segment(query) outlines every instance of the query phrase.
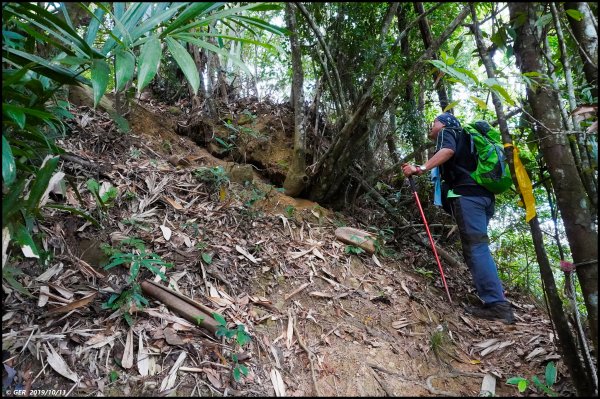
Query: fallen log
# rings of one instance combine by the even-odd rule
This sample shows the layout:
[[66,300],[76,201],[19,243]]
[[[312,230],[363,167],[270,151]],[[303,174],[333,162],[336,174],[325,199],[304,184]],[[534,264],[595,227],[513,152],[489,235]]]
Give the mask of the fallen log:
[[146,280],[141,283],[142,292],[147,295],[165,304],[168,308],[194,324],[209,331],[214,335],[218,329],[219,325],[212,315],[215,311],[208,307],[172,290],[150,280]]

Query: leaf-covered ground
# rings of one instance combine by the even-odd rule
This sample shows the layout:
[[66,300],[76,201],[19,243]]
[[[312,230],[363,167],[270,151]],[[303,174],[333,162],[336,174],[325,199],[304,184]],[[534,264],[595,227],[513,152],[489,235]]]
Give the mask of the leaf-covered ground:
[[[72,134],[60,143],[69,152],[62,162],[67,181],[65,194],[52,194],[52,201],[83,209],[102,223],[102,227],[64,211],[45,209],[39,227],[45,251],[51,255],[45,266],[23,258],[12,248],[11,259],[24,273],[17,278],[32,295],[27,296],[3,282],[3,389],[55,389],[74,396],[276,396],[477,396],[486,373],[495,378],[495,396],[518,396],[517,388],[504,383],[510,376],[542,377],[547,360],[558,362],[557,391],[566,396],[573,392],[556,348],[553,330],[544,312],[516,292],[508,292],[519,322],[513,325],[478,320],[464,314],[462,306],[475,298],[468,270],[445,269],[454,304],[448,303],[431,253],[399,235],[385,243],[385,251],[374,255],[346,253],[346,245],[335,239],[334,229],[343,225],[369,230],[355,216],[365,212],[381,212],[374,206],[349,212],[332,212],[313,202],[286,197],[250,165],[238,165],[216,158],[188,138],[175,134],[175,118],[167,106],[148,101],[131,113],[132,132],[123,135],[105,113],[81,106],[75,110],[76,119],[70,123]],[[123,254],[152,253],[174,266],[161,269],[161,264],[146,263],[165,274],[168,284],[142,266],[136,281],[153,280],[222,314],[230,331],[241,323],[252,340],[240,347],[234,339],[218,338],[179,315],[162,302],[148,297],[148,306],[102,306],[128,287],[133,266],[119,265],[106,271],[103,267],[118,250]],[[274,141],[285,141],[284,113],[274,104],[257,104],[257,130],[269,129]],[[108,202],[102,210],[85,182],[94,178]],[[111,186],[118,190],[114,200],[108,199]],[[123,244],[123,240],[136,237],[137,243]]]

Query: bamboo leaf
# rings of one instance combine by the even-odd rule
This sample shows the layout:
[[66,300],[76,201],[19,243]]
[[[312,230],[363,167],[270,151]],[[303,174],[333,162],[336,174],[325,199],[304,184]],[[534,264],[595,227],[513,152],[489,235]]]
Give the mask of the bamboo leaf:
[[494,85],[490,87],[490,88],[495,91],[503,97],[507,104],[514,106],[515,104],[514,100],[512,99],[508,93],[505,88],[500,85]]
[[488,108],[486,102],[474,96],[470,96],[470,99],[474,101],[478,106],[478,107],[482,109],[486,109]]
[[101,99],[105,92],[108,85],[108,81],[110,73],[110,68],[105,60],[94,60],[92,64],[91,73],[92,84],[93,90],[94,104],[94,108],[98,105]]
[[65,211],[74,214],[78,215],[82,217],[93,224],[97,227],[100,227],[100,223],[93,217],[86,212],[80,209],[75,208],[58,204],[46,204],[45,207],[50,208],[52,208]]
[[[26,120],[26,116],[22,109],[22,108],[8,104],[3,104],[3,112],[13,120],[17,125],[20,129],[24,129]],[[3,143],[3,149],[4,147],[4,141]]]
[[35,181],[33,182],[29,196],[26,202],[26,207],[31,210],[37,210],[40,200],[46,189],[54,171],[56,169],[59,159],[58,155],[53,157],[48,156],[45,160],[42,166],[37,173]]
[[85,40],[88,45],[92,46],[96,38],[99,29],[100,23],[106,12],[106,10],[102,8],[97,8],[94,12],[91,20],[87,30]]
[[449,104],[444,108],[443,112],[445,112],[453,108],[460,103],[460,100],[456,100],[458,101],[454,101]]
[[21,203],[22,203],[20,196],[25,186],[26,182],[24,178],[22,178],[13,184],[7,194],[3,196],[2,201],[2,228],[6,227],[14,214],[18,212],[22,209]]
[[138,94],[149,84],[157,73],[161,57],[161,47],[160,42],[156,36],[152,36],[144,45],[141,50],[139,60],[138,85],[137,90]]
[[169,20],[181,7],[189,5],[186,3],[172,3],[171,7],[165,11],[160,13],[155,12],[155,14],[150,17],[137,27],[133,29],[131,33],[132,41],[134,41],[148,32],[153,29],[153,28],[162,24]]
[[3,57],[21,66],[23,66],[34,64],[30,68],[31,71],[35,72],[61,83],[66,84],[73,84],[74,80],[78,81],[87,85],[91,84],[88,80],[75,71],[56,65],[50,63],[46,60],[38,56],[26,52],[11,48],[3,47],[3,51],[8,52]]
[[166,43],[171,54],[183,72],[192,87],[194,94],[198,92],[200,81],[198,69],[194,61],[186,49],[175,39],[171,37],[166,37]]
[[245,73],[251,76],[252,74],[246,65],[239,58],[230,55],[228,51],[220,48],[212,44],[194,37],[187,35],[178,35],[181,39],[218,54],[226,58],[231,59],[233,63],[240,67]]
[[164,37],[175,30],[194,18],[200,15],[204,14],[221,7],[226,3],[223,2],[197,2],[184,9],[184,10],[162,33],[161,36]]
[[23,253],[25,257],[32,258],[39,258],[39,252],[31,236],[27,230],[26,227],[21,224],[19,224],[16,229],[14,237],[14,241],[20,246]]
[[557,370],[554,363],[552,361],[547,364],[545,372],[545,378],[546,384],[549,388],[550,387],[556,382]]
[[4,182],[7,186],[11,185],[14,181],[16,177],[16,167],[10,144],[8,142],[4,135],[2,135],[2,177]]
[[116,73],[115,71],[116,81],[116,90],[121,91],[132,78],[133,76],[135,65],[135,58],[133,54],[129,51],[121,49],[115,54],[115,65]]
[[577,21],[581,21],[583,18],[583,14],[577,10],[573,9],[567,9],[565,10],[568,16],[576,20]]

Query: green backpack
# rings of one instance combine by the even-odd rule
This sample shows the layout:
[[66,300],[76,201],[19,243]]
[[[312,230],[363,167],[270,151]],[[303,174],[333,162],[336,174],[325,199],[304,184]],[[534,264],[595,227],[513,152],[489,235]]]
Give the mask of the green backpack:
[[475,171],[471,172],[471,177],[479,184],[495,194],[499,194],[507,190],[512,184],[512,180],[506,158],[500,132],[488,123],[488,122],[480,120],[462,126],[464,131],[470,138],[471,154],[474,148],[477,152],[477,167]]

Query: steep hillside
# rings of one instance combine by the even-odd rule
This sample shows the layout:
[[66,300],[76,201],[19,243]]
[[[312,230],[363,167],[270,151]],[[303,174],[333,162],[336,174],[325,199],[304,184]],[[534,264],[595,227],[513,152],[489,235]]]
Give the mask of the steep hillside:
[[[90,220],[56,209],[45,209],[40,229],[44,234],[43,246],[49,259],[46,267],[24,257],[17,265],[25,274],[16,277],[33,296],[29,297],[4,284],[3,349],[5,389],[52,389],[79,396],[191,396],[275,396],[478,396],[485,376],[495,381],[495,396],[517,396],[517,388],[504,383],[509,377],[541,375],[548,359],[558,363],[557,391],[567,396],[573,391],[555,347],[555,337],[546,314],[516,292],[508,292],[519,321],[513,325],[475,319],[463,313],[462,305],[476,300],[467,269],[444,266],[454,304],[450,304],[440,283],[436,263],[430,252],[399,234],[388,238],[376,255],[356,254],[335,238],[336,227],[349,226],[380,234],[382,226],[364,226],[356,215],[381,212],[375,206],[346,213],[333,212],[311,202],[284,196],[279,190],[289,154],[290,112],[285,106],[251,102],[231,106],[231,118],[204,122],[203,141],[219,159],[188,137],[176,134],[180,111],[149,100],[130,111],[131,133],[122,134],[105,113],[79,105],[70,126],[73,132],[60,143],[69,152],[63,157],[66,187],[51,194],[51,201],[85,210],[102,224],[96,227]],[[139,260],[137,282],[152,280],[223,315],[230,330],[243,323],[251,341],[241,346],[233,339],[217,338],[175,311],[173,305],[147,295],[147,307],[110,300],[133,285],[129,281],[136,271],[135,261],[104,269],[114,259]],[[225,149],[228,130],[245,136],[243,146]],[[91,194],[88,179],[96,180],[106,201],[104,206]],[[146,266],[164,272],[168,285]],[[217,135],[225,145],[218,146],[211,138]],[[406,215],[418,223],[418,214]],[[160,258],[173,267],[154,261]]]

